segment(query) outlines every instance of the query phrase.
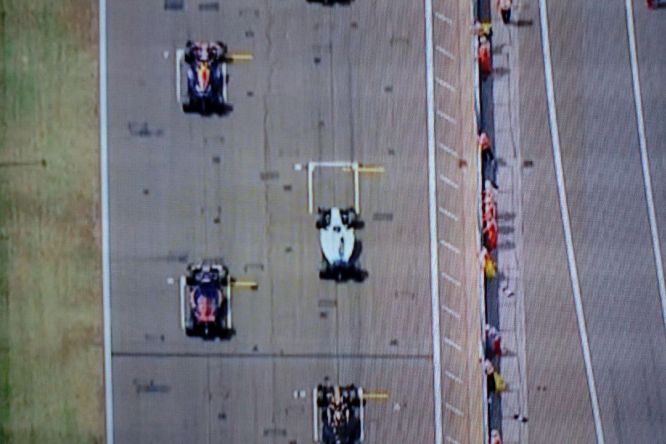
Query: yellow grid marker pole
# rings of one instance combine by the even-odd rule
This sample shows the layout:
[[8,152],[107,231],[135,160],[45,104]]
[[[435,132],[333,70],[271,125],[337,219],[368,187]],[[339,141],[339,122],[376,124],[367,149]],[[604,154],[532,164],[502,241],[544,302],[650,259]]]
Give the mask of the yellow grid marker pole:
[[234,288],[240,288],[247,289],[256,290],[258,289],[258,285],[256,282],[252,281],[240,281],[236,280],[238,281],[232,281],[230,285]]
[[389,393],[384,391],[376,391],[374,392],[364,392],[363,395],[363,399],[368,400],[375,400],[384,401],[389,399],[390,397]]
[[253,54],[249,52],[236,52],[228,54],[228,58],[232,60],[234,62],[249,62],[253,60]]
[[[357,169],[358,173],[371,174],[381,174],[385,173],[385,169],[383,166],[365,165],[367,166],[359,165]],[[353,172],[354,170],[353,168],[349,167],[345,167],[344,166],[343,171],[348,172]]]

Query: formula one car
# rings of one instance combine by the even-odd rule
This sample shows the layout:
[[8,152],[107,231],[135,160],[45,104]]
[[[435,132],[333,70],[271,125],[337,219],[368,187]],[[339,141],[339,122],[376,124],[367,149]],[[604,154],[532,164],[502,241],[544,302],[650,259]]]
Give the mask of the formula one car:
[[363,398],[363,389],[353,385],[345,386],[320,385],[313,390],[314,441],[324,444],[358,444],[364,442],[364,408],[366,402]]
[[361,282],[368,276],[367,271],[361,269],[359,259],[362,249],[362,243],[355,238],[355,230],[363,228],[364,224],[359,218],[354,208],[342,209],[334,207],[329,209],[318,208],[318,218],[315,226],[320,232],[320,242],[322,254],[322,261],[319,275],[321,279],[342,282],[350,280]]
[[230,113],[234,107],[228,103],[228,87],[229,77],[227,73],[227,64],[231,62],[226,45],[221,42],[196,42],[188,41],[184,53],[184,60],[187,66],[187,97],[182,106],[184,111],[198,113],[205,115],[215,114],[224,115]]
[[227,267],[216,261],[204,261],[197,264],[190,264],[187,268],[187,276],[181,277],[181,295],[182,325],[187,336],[200,337],[207,340],[222,339],[230,339],[235,333],[232,322],[231,299],[231,279]]

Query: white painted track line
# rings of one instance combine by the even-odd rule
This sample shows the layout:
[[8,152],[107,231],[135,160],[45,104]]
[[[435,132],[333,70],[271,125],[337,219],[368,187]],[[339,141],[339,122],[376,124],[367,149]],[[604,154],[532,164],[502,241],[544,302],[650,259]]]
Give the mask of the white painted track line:
[[441,382],[442,376],[440,343],[441,344],[439,298],[437,223],[436,185],[435,144],[435,113],[434,90],[434,64],[433,41],[433,15],[432,0],[424,0],[425,10],[425,47],[426,69],[427,127],[428,155],[429,222],[430,233],[431,279],[432,344],[433,350],[433,382],[434,400],[435,444],[442,444],[443,440],[442,411],[442,399]]
[[604,437],[592,364],[580,288],[572,237],[561,156],[558,124],[557,118],[550,45],[546,0],[539,0],[540,17],[546,86],[548,102],[548,111],[551,136],[561,216],[563,225],[568,263],[572,286],[579,332],[581,339],[582,348],[596,434],[598,444],[604,444]]
[[106,444],[114,444],[113,399],[111,344],[111,322],[110,289],[109,233],[109,208],[108,185],[108,146],[107,123],[107,77],[106,0],[99,0],[99,81],[100,95],[99,100],[100,136],[100,170],[101,192],[102,242],[102,277],[104,356],[105,417],[106,439]]
[[439,207],[439,211],[446,216],[453,220],[457,222],[458,221],[458,217],[454,214],[446,209],[442,207]]
[[638,131],[644,183],[651,233],[657,276],[658,286],[662,309],[662,318],[666,330],[666,289],[662,256],[659,239],[659,234],[655,212],[648,153],[647,149],[640,82],[638,64],[633,12],[631,0],[625,0],[626,17],[629,42],[633,89]]
[[457,383],[458,384],[463,384],[463,380],[462,379],[451,372],[449,371],[445,371],[445,375],[450,379]]

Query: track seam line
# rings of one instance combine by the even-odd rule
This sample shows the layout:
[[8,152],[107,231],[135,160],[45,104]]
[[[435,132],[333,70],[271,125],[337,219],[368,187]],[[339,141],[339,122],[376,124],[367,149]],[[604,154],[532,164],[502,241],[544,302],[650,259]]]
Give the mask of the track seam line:
[[539,6],[542,40],[542,49],[544,60],[545,84],[546,82],[548,112],[559,201],[560,211],[563,225],[568,263],[575,305],[577,320],[583,355],[597,441],[598,444],[605,443],[596,388],[591,360],[591,356],[583,307],[575,255],[570,224],[569,209],[567,201],[560,147],[559,132],[557,119],[552,66],[546,0],[539,0]]
[[666,287],[663,268],[663,263],[659,239],[659,233],[656,218],[649,161],[645,131],[641,90],[639,75],[637,51],[634,24],[634,19],[632,6],[630,0],[625,0],[625,6],[632,76],[632,82],[638,130],[641,159],[645,192],[655,261],[660,299],[662,307],[662,319],[666,330]]

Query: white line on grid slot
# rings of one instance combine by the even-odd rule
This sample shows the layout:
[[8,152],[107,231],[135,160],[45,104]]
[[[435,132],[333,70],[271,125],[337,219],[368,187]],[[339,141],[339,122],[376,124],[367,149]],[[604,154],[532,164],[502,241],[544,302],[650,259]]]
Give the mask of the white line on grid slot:
[[435,78],[435,79],[438,85],[450,90],[450,91],[455,92],[456,90],[456,88],[452,85],[449,83],[438,77]]
[[455,56],[450,52],[444,48],[440,46],[436,46],[436,50],[452,60],[455,60]]
[[440,142],[441,143],[438,143],[439,148],[441,149],[448,154],[449,154],[457,159],[461,158],[455,150]]
[[447,443],[454,444],[461,444],[460,442],[451,437],[447,435],[446,438],[445,437]]
[[459,220],[457,216],[453,213],[449,211],[442,207],[439,207],[439,211],[446,216],[453,220],[457,222]]
[[448,24],[453,24],[453,20],[443,14],[439,12],[435,12],[435,17],[440,20],[447,23]]
[[463,380],[462,379],[451,372],[447,370],[445,370],[445,376],[457,383],[462,385],[463,384]]
[[452,117],[440,110],[437,110],[437,115],[442,118],[453,124],[457,123],[456,122],[455,118]]
[[441,272],[442,277],[451,283],[458,287],[462,286],[461,285],[461,283],[457,280],[451,276],[444,272]]
[[458,351],[462,351],[462,347],[451,339],[447,337],[444,337],[444,343],[450,346]]
[[440,179],[448,185],[457,190],[459,189],[459,185],[449,178],[444,175],[445,174],[440,174]]
[[592,365],[581,294],[572,236],[561,155],[559,133],[557,118],[548,24],[546,0],[539,0],[542,44],[549,122],[551,135],[560,209],[564,232],[568,265],[571,281],[578,327],[583,355],[597,441],[598,444],[604,444],[604,437],[597,394]]
[[446,404],[445,402],[445,407],[456,415],[462,417],[464,416],[462,411],[447,402]]
[[440,240],[440,244],[444,246],[453,252],[457,254],[460,254],[460,249],[459,249],[450,243],[444,240]]
[[439,281],[436,277],[439,269],[438,260],[438,249],[436,244],[438,228],[436,196],[437,192],[435,154],[435,108],[434,87],[433,15],[432,0],[424,0],[425,24],[426,99],[427,103],[427,133],[428,155],[428,186],[429,220],[431,294],[432,347],[433,351],[433,384],[435,435],[434,444],[442,444],[443,429],[442,420],[442,394],[441,381],[442,377],[440,344],[441,338],[439,304]]
[[458,320],[460,320],[460,314],[449,307],[445,305],[442,305],[443,310],[453,317]]
[[643,109],[638,64],[634,24],[633,11],[630,0],[626,0],[625,5],[627,21],[627,31],[629,36],[630,52],[634,97],[638,128],[639,140],[644,182],[652,240],[657,275],[658,287],[662,308],[662,316],[664,325],[666,328],[666,286],[663,269],[663,263],[659,238],[659,233],[657,225],[652,186],[643,115]]

